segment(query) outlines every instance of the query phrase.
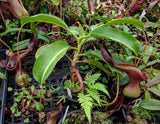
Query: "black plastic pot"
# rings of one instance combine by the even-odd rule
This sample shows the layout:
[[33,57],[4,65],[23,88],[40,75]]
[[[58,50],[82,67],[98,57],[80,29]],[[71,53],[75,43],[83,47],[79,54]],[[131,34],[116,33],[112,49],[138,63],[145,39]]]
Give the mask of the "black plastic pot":
[[[0,124],[4,124],[4,118],[5,112],[4,111],[6,102],[7,88],[7,80],[4,80],[0,79],[0,107],[1,105],[0,110]],[[0,61],[2,59],[6,59],[6,56],[5,51],[7,50],[0,50]],[[4,72],[7,77],[7,71],[5,68],[3,74]]]

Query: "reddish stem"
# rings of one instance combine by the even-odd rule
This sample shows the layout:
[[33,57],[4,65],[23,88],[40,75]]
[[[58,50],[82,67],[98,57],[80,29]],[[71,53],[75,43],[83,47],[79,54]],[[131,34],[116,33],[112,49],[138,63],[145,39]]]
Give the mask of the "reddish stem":
[[[82,92],[83,92],[83,81],[81,75],[79,74],[79,70],[77,69],[73,66],[71,66],[70,70],[72,71],[70,72],[75,72],[77,76],[79,83],[80,87],[78,88],[80,89],[74,90],[71,91],[75,93]],[[74,74],[74,76],[75,76],[75,75]]]

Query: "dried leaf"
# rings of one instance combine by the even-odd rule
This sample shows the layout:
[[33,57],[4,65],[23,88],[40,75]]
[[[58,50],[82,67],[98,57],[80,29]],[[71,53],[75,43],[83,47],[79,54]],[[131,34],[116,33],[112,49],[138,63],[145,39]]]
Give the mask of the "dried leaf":
[[151,2],[148,7],[147,11],[147,15],[157,3],[160,2],[160,0],[156,0],[152,2]]
[[139,8],[146,0],[135,0],[135,1],[129,9],[129,13],[132,14],[134,14]]
[[51,111],[47,113],[47,120],[46,124],[56,124],[56,122],[60,112],[61,112],[62,108],[62,103],[59,103],[59,109]]
[[92,14],[96,13],[95,12],[95,4],[93,0],[89,0],[89,9]]

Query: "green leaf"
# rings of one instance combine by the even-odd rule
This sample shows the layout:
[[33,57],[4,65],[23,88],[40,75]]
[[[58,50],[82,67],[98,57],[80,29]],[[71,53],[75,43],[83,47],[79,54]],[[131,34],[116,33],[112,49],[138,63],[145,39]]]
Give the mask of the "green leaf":
[[35,106],[38,111],[41,111],[44,107],[42,104],[36,101],[34,101]]
[[84,79],[86,80],[82,81],[87,85],[88,85],[89,88],[93,88],[93,87],[95,84],[96,80],[98,80],[98,78],[99,78],[101,74],[100,73],[96,73],[92,75],[87,74],[85,78]]
[[148,99],[141,101],[140,106],[145,109],[150,110],[160,110],[160,100],[154,99]]
[[137,55],[138,55],[140,49],[139,46],[138,41],[132,36],[124,32],[117,29],[112,28],[108,27],[109,28],[103,27],[101,28],[99,28],[95,30],[91,33],[91,36],[98,38],[108,38],[117,42],[126,46],[130,49]]
[[150,87],[152,88],[147,88],[147,90],[151,92],[160,97],[160,90],[155,86]]
[[151,99],[151,96],[148,90],[146,90],[145,93],[145,99]]
[[12,91],[14,89],[12,87],[8,87],[8,91]]
[[58,6],[60,2],[60,0],[51,0],[54,5]]
[[16,116],[14,117],[18,117],[21,116],[21,112],[17,111],[14,115]]
[[147,87],[160,83],[160,74],[156,76],[150,81],[150,82],[145,85],[145,87]]
[[38,15],[30,16],[32,17],[26,16],[22,17],[21,20],[21,25],[23,25],[30,22],[43,22],[55,24],[67,30],[69,29],[65,22],[59,18],[55,16],[46,14],[36,14]]
[[7,80],[7,79],[6,75],[0,72],[0,78],[6,80]]
[[150,66],[156,64],[156,63],[160,63],[160,59],[155,59],[157,60],[153,60],[149,62],[148,63],[146,66]]
[[24,121],[24,123],[29,123],[29,118],[25,118]]
[[89,51],[83,54],[83,55],[88,56],[90,56],[94,58],[97,58],[102,61],[106,62],[103,57],[100,51],[99,50],[95,50],[93,51]]
[[48,77],[52,71],[56,64],[65,54],[68,48],[70,47],[67,42],[63,41],[57,41],[47,46],[43,51],[35,62],[34,66],[33,67],[33,75],[35,79],[36,80],[40,83],[43,83]]
[[102,112],[98,111],[94,111],[94,113],[95,113],[101,117],[101,118],[105,120],[106,119],[112,114],[114,113],[114,111]]
[[80,29],[79,27],[71,26],[69,28],[71,32],[75,34],[75,35],[79,35],[81,30]]
[[22,87],[22,92],[27,95],[29,95],[29,91],[24,87]]
[[35,32],[39,40],[40,39],[41,39],[49,43],[50,43],[51,39],[47,34],[42,31],[36,29]]
[[35,57],[36,59],[42,54],[40,53],[44,53],[43,52],[46,48],[47,47],[50,45],[44,45],[40,47],[39,47],[37,51],[36,52]]
[[34,88],[35,90],[35,85],[31,85],[30,88],[33,93]]
[[91,109],[93,105],[92,101],[93,103],[93,99],[89,96],[91,95],[84,95],[83,93],[79,93],[78,95],[79,99],[78,99],[81,105],[84,110],[87,117],[90,123],[91,121]]
[[151,45],[147,45],[147,48],[144,55],[143,56],[143,60],[144,64],[148,64],[148,62],[153,50],[153,47]]
[[160,83],[158,84],[156,85],[158,86],[156,86],[159,91],[160,89]]
[[143,22],[140,21],[136,19],[128,18],[124,18],[120,19],[116,19],[112,20],[105,24],[100,27],[104,27],[117,24],[121,24],[126,23],[134,25],[142,29],[143,30],[144,30],[144,26]]
[[86,89],[89,95],[95,100],[97,101],[95,102],[99,103],[97,104],[101,106],[100,93],[99,95],[98,91],[93,88],[89,88],[91,89]]
[[98,90],[99,90],[103,92],[109,96],[110,97],[109,93],[106,89],[105,85],[104,85],[100,83],[96,83],[94,87],[95,88]]
[[[5,31],[6,32],[0,33],[0,36],[3,36],[8,34],[9,33],[13,32],[17,32],[21,29],[19,28],[14,28],[10,29]],[[28,29],[24,29],[22,28],[21,32],[27,32],[32,33],[32,31]]]
[[100,62],[93,59],[86,59],[88,60],[83,60],[83,62],[94,65],[95,66],[103,71],[108,75],[110,75],[110,73],[106,70],[102,64],[101,62],[100,64]]
[[[18,46],[19,44],[19,50],[22,50],[28,47],[28,44],[30,39],[25,39],[27,40],[19,41]],[[17,43],[16,43],[12,45],[12,50],[15,51],[17,50]]]

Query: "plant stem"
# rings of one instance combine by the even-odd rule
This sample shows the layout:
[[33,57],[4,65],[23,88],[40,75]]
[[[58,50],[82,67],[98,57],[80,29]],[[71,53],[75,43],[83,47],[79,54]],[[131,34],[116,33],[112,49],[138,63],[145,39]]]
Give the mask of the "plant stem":
[[74,47],[70,47],[69,49],[72,49],[78,51],[78,48]]
[[119,92],[119,76],[117,74],[117,91],[116,96],[112,102],[105,104],[101,104],[104,106],[108,106],[112,104],[117,100]]
[[77,48],[74,54],[73,60],[71,64],[72,67],[75,67],[76,66],[76,62],[79,58],[80,51],[81,47],[80,46],[80,41],[78,37],[77,44]]
[[6,21],[5,20],[2,12],[0,8],[0,15],[4,24],[5,28],[6,26]]
[[19,30],[17,38],[17,55],[18,57],[19,69],[22,74],[22,69],[20,57],[19,48],[19,39],[20,35],[23,25],[22,25]]
[[10,50],[12,50],[10,46],[8,46],[0,37],[0,42],[1,42]]
[[65,55],[69,60],[72,64],[72,59],[67,55],[65,53]]

